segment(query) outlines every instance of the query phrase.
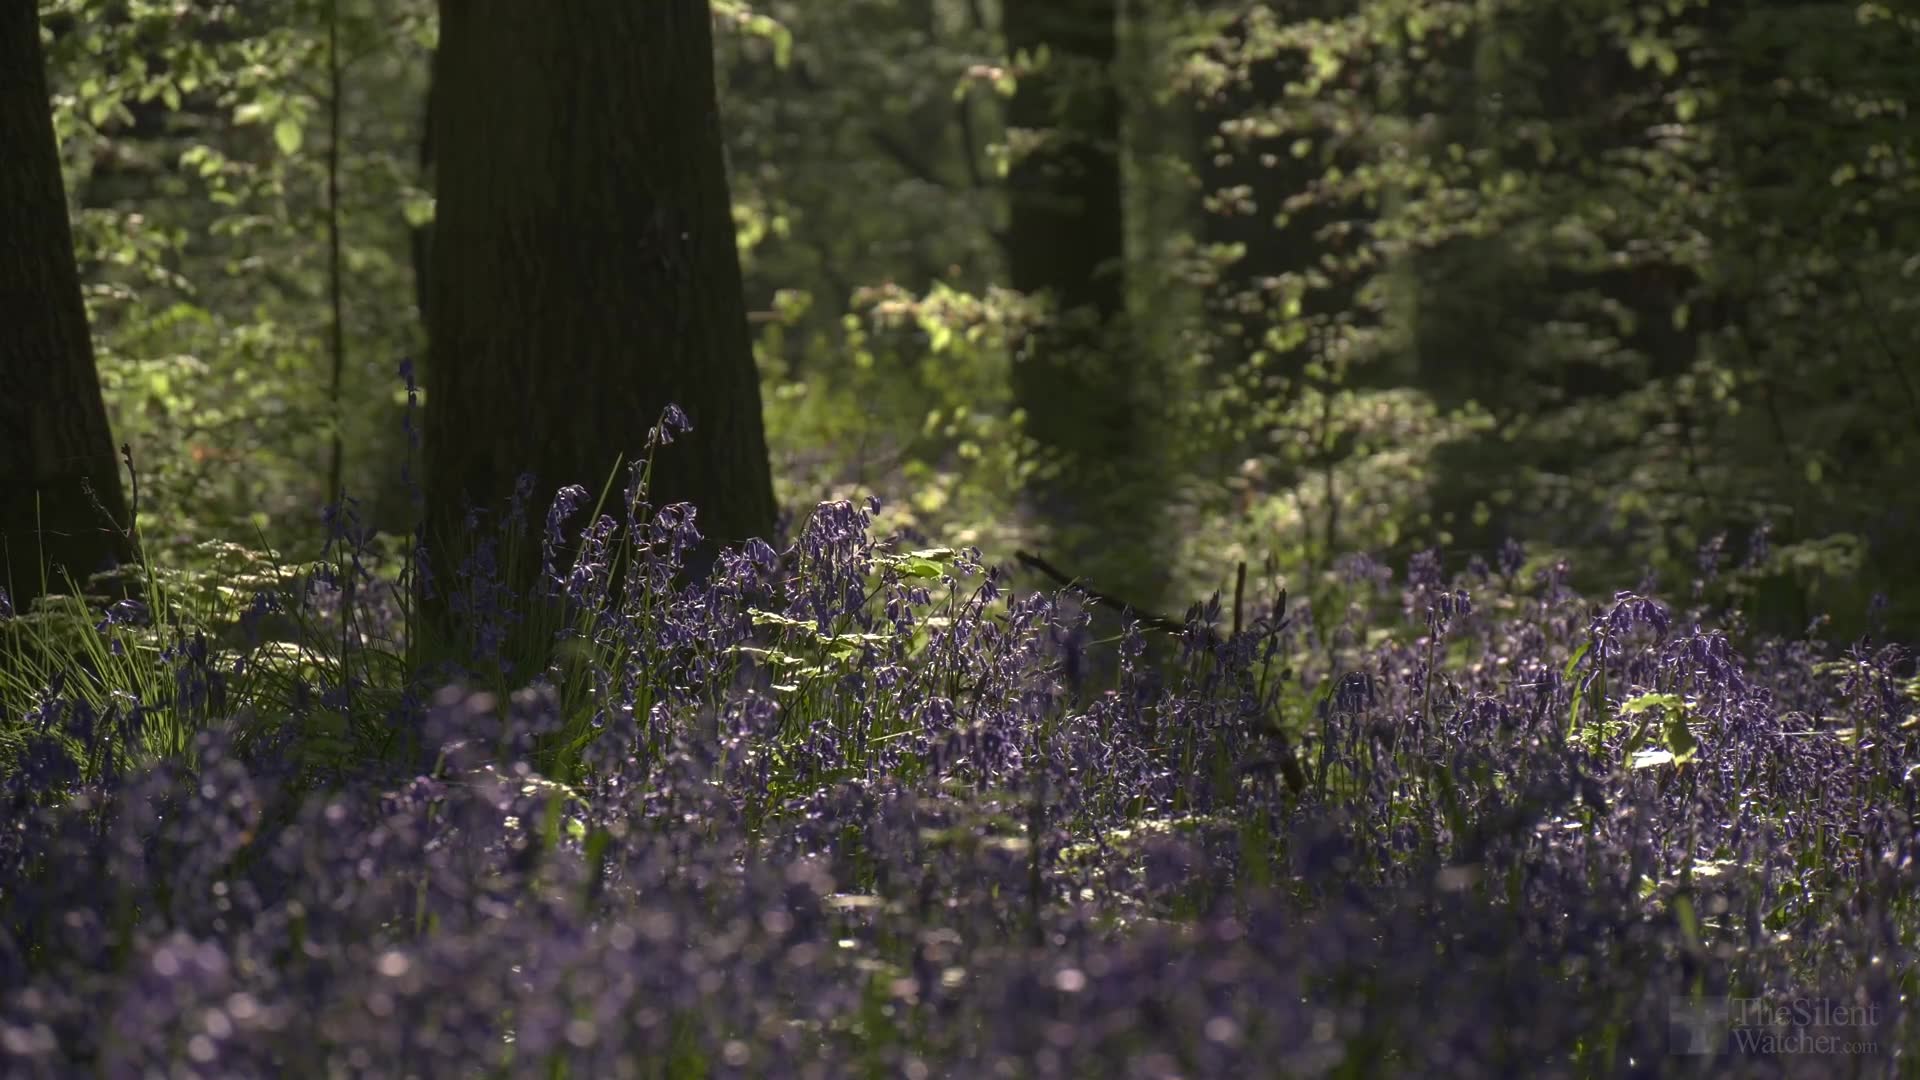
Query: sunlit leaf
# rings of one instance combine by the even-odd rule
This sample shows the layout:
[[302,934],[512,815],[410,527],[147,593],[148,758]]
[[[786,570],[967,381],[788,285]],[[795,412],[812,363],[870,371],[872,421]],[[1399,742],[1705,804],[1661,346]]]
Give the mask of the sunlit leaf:
[[303,129],[298,121],[290,117],[283,117],[274,125],[274,141],[283,154],[291,155],[298,151],[303,141]]

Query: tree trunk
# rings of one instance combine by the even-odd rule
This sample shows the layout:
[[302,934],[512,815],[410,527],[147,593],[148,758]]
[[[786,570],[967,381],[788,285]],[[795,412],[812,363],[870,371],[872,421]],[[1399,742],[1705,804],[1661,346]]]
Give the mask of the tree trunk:
[[431,119],[437,203],[427,301],[429,356],[426,438],[428,544],[456,548],[469,506],[499,507],[524,471],[536,475],[535,514],[558,485],[581,483],[596,495],[617,461],[643,457],[645,435],[670,402],[683,408],[694,428],[655,455],[651,503],[693,502],[708,544],[696,561],[709,564],[716,545],[772,533],[775,505],[743,296],[715,94],[711,16],[705,0],[585,0],[556,6],[482,0],[443,0]]
[[[423,328],[428,324],[429,294],[433,222],[409,227],[409,249],[414,280],[416,308]],[[434,163],[433,138],[435,79],[429,77],[422,113],[422,131],[417,146],[417,163],[420,186],[428,191],[434,188]],[[431,65],[437,68],[437,61]]]
[[33,0],[5,0],[0,3],[0,148],[0,308],[6,322],[0,326],[0,573],[17,607],[42,593],[43,570],[48,588],[58,590],[64,573],[78,580],[132,558],[129,517],[100,388],[77,271]]
[[1012,375],[1014,397],[1044,460],[1057,464],[1058,473],[1038,475],[1025,492],[1054,553],[1094,582],[1153,604],[1166,584],[1165,563],[1153,556],[1164,485],[1163,461],[1145,441],[1150,433],[1139,401],[1148,349],[1126,330],[1127,300],[1122,158],[1122,101],[1116,79],[1120,29],[1117,0],[1059,0],[1005,5],[1003,27],[1010,54],[1049,54],[1044,69],[1022,71],[1006,117],[1014,153],[1009,172],[1008,274],[1014,290],[1052,301],[1052,313],[1017,342]]
[[1029,336],[1015,366],[1016,399],[1029,415],[1029,431],[1042,446],[1066,456],[1070,469],[1117,463],[1133,445],[1130,369],[1112,349],[1108,330],[1124,315],[1124,221],[1122,205],[1120,101],[1111,72],[1118,52],[1118,13],[1115,0],[1057,0],[1051,3],[1007,4],[1004,27],[1009,52],[1049,50],[1051,61],[1043,71],[1023,73],[1008,111],[1010,136],[1038,135],[1040,142],[1016,156],[1009,173],[1011,213],[1007,250],[1011,285],[1022,293],[1050,296],[1056,306],[1054,318]]

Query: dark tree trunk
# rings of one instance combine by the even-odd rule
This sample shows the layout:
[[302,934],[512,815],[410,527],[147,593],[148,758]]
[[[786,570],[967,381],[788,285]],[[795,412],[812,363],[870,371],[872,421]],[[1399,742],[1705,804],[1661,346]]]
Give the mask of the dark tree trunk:
[[1057,316],[1028,336],[1013,369],[1016,399],[1029,416],[1029,431],[1043,447],[1063,454],[1071,472],[1118,463],[1135,444],[1130,361],[1114,344],[1111,329],[1125,312],[1124,226],[1120,158],[1121,108],[1112,70],[1118,52],[1116,0],[1057,0],[1007,5],[1004,28],[1010,52],[1049,50],[1052,60],[1044,71],[1023,75],[1008,111],[1008,127],[1042,135],[1041,144],[1016,158],[1009,172],[1011,216],[1007,251],[1011,286],[1024,293],[1051,296]]
[[43,569],[49,586],[59,589],[63,570],[77,580],[131,558],[130,523],[97,374],[78,277],[51,114],[35,6],[32,0],[0,0],[0,277],[0,447],[0,579],[18,606],[41,593]]
[[670,402],[682,406],[694,429],[656,454],[651,503],[693,502],[709,547],[772,533],[775,505],[743,297],[715,93],[709,5],[703,0],[587,0],[555,6],[485,0],[442,0],[430,133],[438,199],[426,303],[430,346],[426,424],[429,544],[456,548],[469,506],[501,506],[523,471],[536,475],[535,513],[559,484],[580,483],[596,494],[617,461],[643,456],[645,435]]
[[1044,70],[1022,72],[1006,117],[1016,151],[1009,171],[1010,225],[1006,247],[1010,282],[1017,291],[1052,301],[1052,316],[1030,329],[1016,346],[1012,379],[1015,401],[1027,414],[1027,431],[1058,470],[1031,480],[1025,495],[1047,537],[1044,545],[1091,581],[1152,606],[1167,583],[1165,561],[1156,556],[1168,463],[1151,442],[1162,434],[1150,426],[1143,403],[1149,350],[1127,329],[1126,223],[1122,198],[1122,99],[1117,82],[1120,30],[1117,0],[1059,0],[1006,5],[1003,26],[1010,52],[1051,55]]

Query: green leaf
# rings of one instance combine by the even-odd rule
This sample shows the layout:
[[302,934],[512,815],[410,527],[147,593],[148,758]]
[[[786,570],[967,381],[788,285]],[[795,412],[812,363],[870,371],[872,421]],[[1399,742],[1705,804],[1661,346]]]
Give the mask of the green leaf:
[[1574,671],[1584,657],[1590,650],[1592,642],[1590,641],[1581,644],[1572,654],[1563,669],[1563,678],[1571,679]]
[[1698,741],[1692,734],[1688,725],[1686,714],[1682,711],[1670,714],[1666,723],[1665,740],[1667,747],[1676,763],[1684,763],[1693,759],[1697,754],[1699,747]]
[[436,214],[436,201],[432,195],[424,193],[414,193],[403,200],[402,205],[403,216],[410,227],[421,228],[433,222]]
[[1696,950],[1700,947],[1699,924],[1690,898],[1683,893],[1673,897],[1671,907],[1678,923],[1689,945]]
[[[1580,712],[1584,694],[1584,688],[1575,683],[1570,705],[1569,732],[1578,731]],[[1563,677],[1572,683],[1575,670],[1591,647],[1591,640],[1576,649],[1563,669]]]
[[274,141],[284,155],[292,155],[298,151],[303,141],[303,130],[301,124],[295,119],[283,117],[274,126]]
[[1685,709],[1685,701],[1677,695],[1669,693],[1647,693],[1632,698],[1621,704],[1618,711],[1623,715],[1636,715],[1651,708],[1658,708],[1674,710]]

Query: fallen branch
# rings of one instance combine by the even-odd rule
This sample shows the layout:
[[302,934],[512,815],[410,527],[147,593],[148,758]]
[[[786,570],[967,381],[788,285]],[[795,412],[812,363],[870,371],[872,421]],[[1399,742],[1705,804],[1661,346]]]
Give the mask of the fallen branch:
[[[1187,620],[1176,619],[1149,611],[1115,596],[1095,589],[1080,578],[1068,575],[1040,556],[1023,550],[1015,550],[1016,560],[1048,577],[1063,587],[1073,589],[1100,603],[1131,613],[1142,624],[1175,636],[1186,634],[1189,625]],[[1236,581],[1231,638],[1241,633],[1246,569],[1244,562],[1239,565]],[[1286,624],[1287,592],[1283,589],[1279,595],[1272,624],[1262,635],[1263,639],[1278,633]],[[1211,635],[1217,644],[1224,645],[1230,640],[1213,631]]]
[[[1188,622],[1141,610],[1138,606],[1094,589],[1078,579],[1068,575],[1039,556],[1025,551],[1015,550],[1016,561],[1041,573],[1066,588],[1077,590],[1091,599],[1134,614],[1141,623],[1175,636],[1184,635],[1190,626]],[[1238,768],[1241,773],[1279,774],[1296,797],[1304,792],[1306,780],[1295,749],[1275,704],[1270,704],[1267,713],[1273,753],[1242,762]],[[1231,638],[1222,639],[1217,631],[1209,634],[1215,644],[1223,647],[1241,634],[1246,571],[1242,561],[1236,575]],[[1287,625],[1287,591],[1281,589],[1271,623],[1260,635],[1262,641],[1277,634]],[[1280,676],[1283,680],[1291,676],[1290,670]]]

